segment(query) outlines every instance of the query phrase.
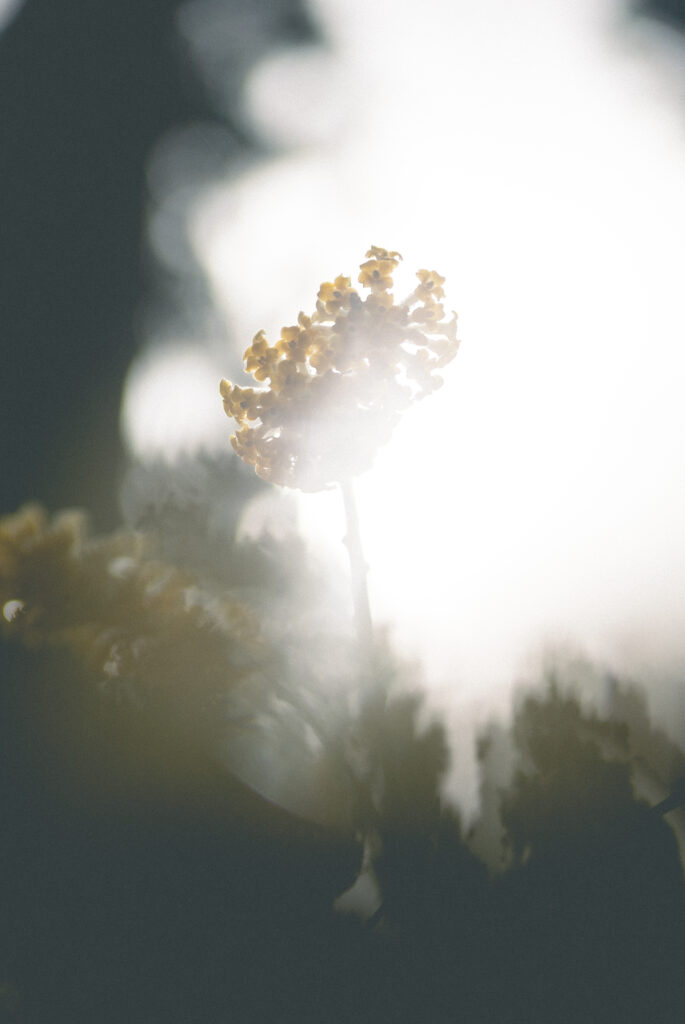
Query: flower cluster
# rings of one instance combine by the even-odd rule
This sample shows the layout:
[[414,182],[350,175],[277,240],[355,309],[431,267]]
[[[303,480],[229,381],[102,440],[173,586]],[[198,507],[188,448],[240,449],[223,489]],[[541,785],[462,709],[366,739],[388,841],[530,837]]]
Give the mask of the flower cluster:
[[419,284],[404,301],[396,302],[392,294],[393,275],[402,256],[373,245],[357,277],[367,294],[360,294],[345,275],[321,285],[313,315],[299,314],[297,324],[283,328],[279,340],[272,347],[261,330],[244,354],[245,369],[264,388],[242,387],[222,379],[220,389],[227,415],[237,421],[238,428],[230,440],[236,452],[267,481],[307,491],[317,491],[368,469],[378,446],[387,441],[400,416],[413,400],[423,397],[443,384],[439,371],[455,357],[459,343],[456,334],[456,313],[448,320],[442,303],[444,278],[434,271],[419,270]]

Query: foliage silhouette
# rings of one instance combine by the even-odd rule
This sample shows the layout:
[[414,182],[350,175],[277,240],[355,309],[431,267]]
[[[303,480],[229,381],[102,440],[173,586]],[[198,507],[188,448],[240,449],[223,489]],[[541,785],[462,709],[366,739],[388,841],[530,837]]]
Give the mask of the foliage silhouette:
[[[91,542],[74,516],[52,521],[33,511],[3,522],[0,579],[5,632],[33,643],[26,651],[11,645],[2,682],[2,933],[0,937],[0,993],[6,1016],[19,1022],[224,1021],[403,1022],[613,1020],[675,1022],[683,1008],[684,890],[676,840],[666,820],[636,795],[642,785],[662,800],[683,774],[683,751],[651,723],[645,699],[636,687],[596,674],[605,709],[600,716],[574,688],[581,669],[562,669],[519,697],[511,724],[491,725],[479,740],[483,806],[468,831],[442,794],[450,745],[443,724],[427,717],[413,671],[385,651],[376,665],[389,696],[384,709],[349,697],[350,676],[340,668],[354,647],[353,633],[316,614],[327,586],[335,608],[336,591],[288,534],[235,541],[242,508],[261,485],[239,473],[231,483],[232,505],[207,461],[153,485],[164,500],[148,502],[140,479],[128,494],[127,517],[155,533],[158,556],[130,531]],[[243,784],[267,746],[274,750],[284,808]],[[332,906],[363,872],[374,878],[379,898],[362,919]],[[109,664],[114,641],[132,652],[123,681]],[[222,617],[225,601],[252,609],[238,619]],[[149,632],[166,639],[158,651],[140,642]],[[227,553],[212,562],[219,535]],[[355,828],[366,832],[365,862]]]

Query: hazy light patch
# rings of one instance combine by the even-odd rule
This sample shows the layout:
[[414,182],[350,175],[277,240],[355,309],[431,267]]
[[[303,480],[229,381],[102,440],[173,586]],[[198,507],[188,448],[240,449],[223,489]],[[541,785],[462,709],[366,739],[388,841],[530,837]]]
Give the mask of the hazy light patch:
[[188,213],[200,189],[221,174],[235,147],[229,133],[218,124],[201,122],[183,126],[167,133],[158,141],[148,159],[146,169],[147,184],[151,198],[148,221],[148,238],[156,258],[164,266],[181,275],[189,270],[192,254],[188,238]]
[[[318,10],[346,40],[343,48],[373,101],[359,107],[359,132],[333,169],[322,163],[320,172],[345,174],[357,222],[381,212],[389,233],[367,239],[398,247],[418,266],[414,253],[447,276],[448,299],[459,309],[463,345],[443,392],[413,410],[360,486],[361,515],[376,614],[393,622],[398,644],[421,655],[434,686],[451,679],[464,700],[509,681],[530,647],[549,640],[581,642],[600,657],[620,653],[628,623],[640,623],[643,640],[684,619],[685,540],[676,525],[685,510],[685,468],[681,457],[684,317],[679,297],[685,233],[685,153],[676,112],[650,86],[650,71],[614,45],[604,29],[613,9],[599,5],[555,8],[533,2],[514,10],[501,3],[466,5],[446,16],[443,5],[398,6],[384,27],[384,47],[364,53],[373,31],[350,40],[354,18],[349,8],[321,0]],[[304,500],[305,529],[325,533],[330,500]],[[340,538],[337,517],[329,529],[331,544]],[[399,75],[400,66],[432,71]]]
[[224,413],[218,390],[220,372],[211,359],[194,345],[177,343],[164,345],[138,358],[129,372],[122,402],[121,424],[125,443],[136,458],[143,461],[162,457],[171,460],[181,455],[218,447],[229,442],[230,426]]
[[[318,0],[312,10],[334,47],[332,88],[323,56],[281,53],[260,63],[248,79],[243,111],[271,143],[303,148],[201,191],[188,209],[187,237],[236,342],[217,372],[199,352],[197,373],[142,367],[128,386],[126,419],[131,446],[170,450],[202,434],[226,444],[228,432],[216,391],[217,377],[237,373],[243,352],[259,328],[273,337],[302,310],[311,311],[321,280],[354,272],[369,243],[402,250],[406,269],[433,268],[447,276],[447,304],[459,310],[462,348],[441,392],[413,409],[358,488],[375,615],[392,623],[399,646],[422,656],[430,685],[466,706],[502,692],[530,648],[550,639],[578,641],[599,657],[623,657],[667,643],[684,658],[685,465],[682,459],[685,313],[682,301],[682,270],[685,253],[685,149],[679,112],[616,20],[612,2],[553,5],[536,0],[513,6],[499,0],[448,6],[439,0],[372,5],[356,0]],[[303,531],[344,556],[337,494],[311,495],[300,502]]]
[[283,501],[283,496],[274,490],[253,499],[247,504],[239,522],[236,537],[238,541],[249,539],[255,541],[266,534],[281,542],[297,534],[298,520],[296,499],[291,502]]
[[277,336],[282,325],[295,323],[299,309],[313,309],[322,276],[334,276],[345,267],[359,262],[359,235],[353,224],[340,215],[348,205],[340,182],[322,170],[320,159],[308,155],[284,157],[215,187],[199,197],[188,227],[197,258],[206,271],[218,306],[230,324],[241,356],[258,329],[266,329],[268,334]]
[[18,599],[13,599],[4,603],[2,610],[3,616],[7,622],[12,622],[23,609],[25,605],[23,601]]
[[24,4],[25,0],[0,0],[0,32],[4,29],[19,12]]
[[331,54],[318,48],[311,47],[286,50],[260,61],[248,76],[243,89],[243,115],[247,123],[273,145],[280,145],[286,148],[332,143],[345,128],[349,128],[351,118],[346,99],[347,82],[340,66]]

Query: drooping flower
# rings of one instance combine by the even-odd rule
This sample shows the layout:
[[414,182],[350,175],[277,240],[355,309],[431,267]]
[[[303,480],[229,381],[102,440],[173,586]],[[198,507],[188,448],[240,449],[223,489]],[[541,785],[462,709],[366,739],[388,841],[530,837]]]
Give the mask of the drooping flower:
[[223,379],[220,388],[226,413],[236,421],[238,428],[230,440],[235,450],[265,480],[308,491],[319,490],[364,471],[369,467],[379,446],[388,440],[399,417],[411,402],[432,392],[443,383],[439,371],[455,357],[459,344],[456,334],[456,314],[447,321],[442,303],[444,278],[434,271],[419,270],[419,284],[407,299],[397,303],[392,295],[393,275],[402,257],[396,252],[372,246],[360,268],[359,281],[366,289],[365,296],[352,287],[350,278],[343,275],[321,285],[313,315],[299,314],[297,325],[282,328],[280,340],[272,348],[261,330],[245,353],[245,368],[259,382],[269,382],[266,388],[244,388]]

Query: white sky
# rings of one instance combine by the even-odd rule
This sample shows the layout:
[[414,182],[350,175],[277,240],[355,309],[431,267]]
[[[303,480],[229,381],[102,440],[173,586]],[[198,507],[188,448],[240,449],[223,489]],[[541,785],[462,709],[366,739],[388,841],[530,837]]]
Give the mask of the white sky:
[[[274,54],[257,66],[246,87],[244,114],[272,142],[297,144],[297,149],[196,196],[188,222],[189,235],[236,342],[232,353],[203,352],[196,380],[234,373],[240,354],[259,327],[272,333],[312,305],[320,281],[355,269],[370,243],[402,251],[408,271],[427,266],[447,275],[447,303],[459,311],[462,346],[443,391],[412,411],[358,489],[375,616],[392,624],[400,647],[421,657],[432,689],[453,703],[495,700],[530,651],[547,639],[580,644],[593,655],[639,671],[656,660],[685,662],[685,305],[683,298],[685,239],[685,57],[656,32],[622,23],[617,5],[602,0],[440,1],[319,0],[311,5],[333,48]],[[148,398],[155,428],[129,413],[124,422],[134,450],[154,450],[154,432],[172,447],[183,438],[183,412],[213,444],[231,433],[214,390],[194,398],[184,392],[181,371],[176,402]],[[334,548],[343,530],[330,494],[303,501],[302,528]],[[215,402],[215,415],[196,415],[203,402]],[[147,404],[139,372],[136,401]]]

